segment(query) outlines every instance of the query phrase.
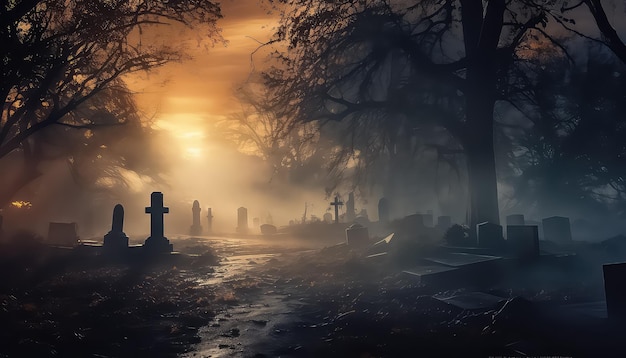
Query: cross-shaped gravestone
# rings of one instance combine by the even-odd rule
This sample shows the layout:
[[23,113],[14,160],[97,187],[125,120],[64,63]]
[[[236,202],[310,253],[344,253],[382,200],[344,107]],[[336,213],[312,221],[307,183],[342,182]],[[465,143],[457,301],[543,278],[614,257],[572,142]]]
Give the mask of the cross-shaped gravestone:
[[164,238],[164,214],[169,212],[169,208],[163,206],[163,194],[160,192],[153,192],[151,195],[151,206],[145,208],[145,213],[150,214],[151,218],[151,233],[149,238],[145,242],[144,247],[149,250],[157,252],[170,252],[173,250],[173,246],[165,236]]
[[127,236],[123,231],[124,213],[124,209],[121,204],[117,204],[114,208],[113,212],[112,221],[112,225],[111,230],[104,237],[103,247],[107,250],[122,250],[128,247],[129,240]]
[[338,196],[335,196],[335,198],[334,202],[331,202],[330,205],[333,205],[335,208],[335,223],[338,223],[339,221],[339,206],[343,206],[343,202],[340,202]]

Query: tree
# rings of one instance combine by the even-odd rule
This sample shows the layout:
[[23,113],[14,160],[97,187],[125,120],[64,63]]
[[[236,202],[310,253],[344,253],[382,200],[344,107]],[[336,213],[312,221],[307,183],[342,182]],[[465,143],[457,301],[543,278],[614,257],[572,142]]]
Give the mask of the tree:
[[366,1],[322,2],[304,0],[280,0],[286,9],[273,43],[286,43],[287,51],[277,51],[275,58],[278,64],[266,74],[268,84],[273,91],[274,106],[278,108],[295,108],[296,116],[304,120],[373,122],[397,128],[390,118],[400,118],[411,123],[410,127],[444,128],[464,152],[469,184],[469,223],[473,226],[482,221],[499,222],[494,135],[495,128],[494,111],[497,102],[513,101],[529,69],[540,64],[532,49],[539,43],[558,54],[564,48],[546,30],[548,14],[558,4],[551,2],[552,8],[543,7],[543,2],[511,1],[497,0],[486,2],[478,0],[391,2],[382,0]]
[[[215,22],[221,17],[219,5],[213,1],[199,0],[161,1],[141,0],[137,1],[107,0],[14,0],[0,6],[0,41],[3,45],[0,61],[0,97],[4,100],[0,120],[0,160],[15,152],[23,157],[23,164],[11,183],[0,192],[0,208],[9,201],[14,193],[40,175],[38,167],[41,161],[51,157],[44,150],[43,133],[59,126],[72,129],[96,131],[100,127],[116,126],[137,120],[133,99],[123,80],[124,76],[138,71],[148,71],[172,61],[182,60],[185,56],[183,48],[173,46],[147,35],[146,31],[172,26],[203,26],[209,39],[219,39]],[[54,135],[65,136],[66,131],[56,131]],[[67,147],[59,152],[61,156],[67,155]]]

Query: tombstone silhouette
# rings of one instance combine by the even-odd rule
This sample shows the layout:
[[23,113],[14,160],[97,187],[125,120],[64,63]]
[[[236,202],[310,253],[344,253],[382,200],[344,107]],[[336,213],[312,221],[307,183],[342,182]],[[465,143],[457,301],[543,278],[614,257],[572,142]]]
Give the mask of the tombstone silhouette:
[[202,233],[202,227],[200,223],[200,214],[201,210],[200,205],[198,200],[194,200],[192,207],[192,225],[190,228],[190,235],[201,235]]
[[106,251],[116,251],[123,250],[128,248],[129,239],[123,231],[124,213],[124,209],[121,204],[117,204],[114,208],[112,218],[112,224],[111,229],[104,237],[104,241],[103,246]]
[[151,206],[145,208],[145,213],[150,214],[151,222],[151,232],[150,237],[145,240],[144,247],[148,252],[163,253],[168,253],[173,251],[173,245],[169,243],[169,241],[164,235],[164,214],[169,213],[169,208],[163,206],[163,194],[160,192],[153,192],[151,195]]

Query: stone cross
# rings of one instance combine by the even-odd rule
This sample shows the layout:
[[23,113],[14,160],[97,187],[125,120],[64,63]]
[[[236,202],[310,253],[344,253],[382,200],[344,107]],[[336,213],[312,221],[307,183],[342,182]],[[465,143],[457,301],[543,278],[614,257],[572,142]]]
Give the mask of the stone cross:
[[151,195],[151,206],[145,208],[145,213],[150,214],[151,220],[151,226],[150,237],[145,242],[145,247],[151,249],[158,251],[163,251],[172,252],[172,246],[164,235],[164,214],[169,213],[169,208],[163,206],[163,194],[160,192],[153,192]]
[[337,195],[335,198],[334,202],[331,202],[330,205],[333,205],[335,208],[335,223],[339,223],[339,206],[343,206],[343,202],[340,202]]
[[200,214],[201,210],[200,205],[198,200],[193,201],[192,212],[192,225],[190,229],[190,235],[200,235],[202,232],[202,227],[200,223]]
[[124,213],[124,209],[121,204],[117,204],[114,208],[113,212],[112,221],[111,231],[104,236],[103,248],[107,249],[122,250],[128,247],[128,243],[129,239],[123,231]]

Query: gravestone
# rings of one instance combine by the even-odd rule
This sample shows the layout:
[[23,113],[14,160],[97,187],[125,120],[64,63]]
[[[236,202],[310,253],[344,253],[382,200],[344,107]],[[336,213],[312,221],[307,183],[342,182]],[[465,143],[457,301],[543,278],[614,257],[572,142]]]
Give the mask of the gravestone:
[[428,210],[426,214],[423,215],[423,222],[424,226],[429,227],[433,227],[433,212],[432,210]]
[[237,221],[238,225],[236,231],[239,233],[247,233],[248,231],[248,225],[247,208],[243,207],[241,207],[237,209],[238,219]]
[[121,204],[117,204],[114,208],[112,218],[112,224],[111,229],[104,237],[103,248],[108,251],[122,251],[128,248],[129,239],[123,231],[124,213],[124,209]]
[[323,220],[324,222],[329,224],[332,223],[332,214],[329,213],[325,213],[323,216]]
[[66,223],[50,222],[49,225],[47,242],[52,245],[66,247],[72,247],[77,245],[79,240],[78,231],[78,225],[75,223]]
[[192,207],[192,225],[190,228],[190,235],[201,235],[202,233],[202,227],[200,223],[200,214],[201,210],[200,205],[198,200],[194,200]]
[[507,226],[512,225],[526,225],[524,215],[522,214],[512,214],[514,215],[510,215],[506,216],[506,224]]
[[417,231],[421,230],[424,226],[424,220],[423,215],[419,214],[413,214],[405,217],[403,221],[405,222],[408,229]]
[[276,226],[269,224],[261,224],[260,227],[261,233],[264,235],[272,235],[277,233],[277,229]]
[[346,229],[346,242],[349,246],[354,247],[362,247],[367,245],[369,241],[369,236],[368,229],[358,223],[355,223]]
[[145,213],[150,215],[151,226],[150,229],[150,237],[145,240],[144,249],[150,252],[157,253],[168,253],[173,251],[173,246],[164,235],[164,214],[169,213],[169,208],[163,206],[163,194],[160,192],[153,192],[151,195],[151,206],[145,208]]
[[388,223],[390,219],[390,213],[389,202],[387,198],[384,197],[379,200],[378,205],[378,212],[379,222],[384,223]]
[[335,213],[335,223],[338,224],[339,222],[339,206],[343,206],[343,202],[340,202],[338,196],[335,196],[335,200],[329,204],[335,207],[334,209]]
[[452,225],[452,221],[451,216],[439,216],[437,220],[437,228],[441,229],[439,230],[445,231],[451,227]]
[[488,222],[484,222],[477,225],[477,231],[478,245],[479,247],[497,249],[501,249],[504,247],[505,243],[503,235],[503,230],[501,225],[495,224]]
[[355,208],[354,192],[349,192],[349,197],[346,203],[346,220],[348,223],[352,223],[356,217]]
[[530,259],[537,258],[539,254],[538,226],[520,225],[507,225],[507,245],[511,253],[515,255],[515,257],[522,259]]
[[208,208],[207,211],[207,233],[211,234],[212,232],[212,223],[213,217],[212,212],[212,208]]
[[565,244],[572,242],[572,238],[570,222],[569,218],[557,216],[553,216],[542,220],[543,232],[544,239],[555,242]]
[[606,305],[608,317],[611,321],[616,321],[622,324],[626,321],[626,285],[624,284],[626,280],[626,263],[616,263],[614,264],[607,264],[603,265],[604,282],[606,301]]

